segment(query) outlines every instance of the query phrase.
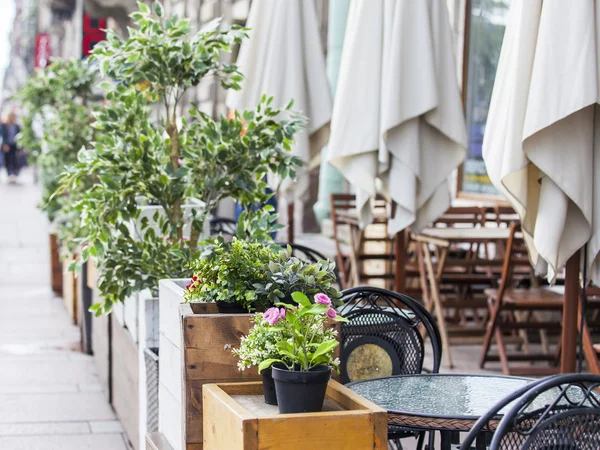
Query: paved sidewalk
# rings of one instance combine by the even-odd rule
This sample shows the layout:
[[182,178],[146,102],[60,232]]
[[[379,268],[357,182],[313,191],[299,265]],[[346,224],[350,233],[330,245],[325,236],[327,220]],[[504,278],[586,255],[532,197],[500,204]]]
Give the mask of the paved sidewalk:
[[121,426],[105,397],[98,382],[92,357],[79,353],[79,331],[70,322],[61,299],[51,294],[48,247],[48,226],[45,217],[35,208],[40,199],[39,187],[34,185],[31,169],[24,171],[18,185],[8,185],[3,168],[0,178],[0,450],[127,450]]

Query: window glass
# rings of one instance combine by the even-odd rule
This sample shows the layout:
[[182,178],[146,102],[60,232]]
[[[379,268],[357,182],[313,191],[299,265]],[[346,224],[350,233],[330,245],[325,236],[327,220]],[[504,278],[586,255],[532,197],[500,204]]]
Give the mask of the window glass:
[[462,170],[461,191],[470,193],[489,194],[497,195],[498,192],[491,183],[487,175],[482,157],[482,145],[493,86],[503,39],[510,0],[471,0],[468,58],[466,113],[468,132],[468,154]]

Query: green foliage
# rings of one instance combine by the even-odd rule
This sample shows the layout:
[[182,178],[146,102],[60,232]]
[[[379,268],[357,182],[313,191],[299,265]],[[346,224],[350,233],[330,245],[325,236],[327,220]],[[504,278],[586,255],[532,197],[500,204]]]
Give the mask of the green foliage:
[[271,248],[260,243],[252,243],[234,238],[231,243],[227,243],[222,239],[215,240],[207,245],[200,259],[191,265],[194,276],[183,297],[187,301],[215,302],[220,301],[230,303],[238,303],[249,311],[266,308],[269,304],[267,297],[258,295],[254,292],[254,284],[269,282],[265,268],[271,260],[278,258],[278,250]]
[[312,303],[302,292],[294,292],[291,297],[298,305],[297,307],[282,303],[277,304],[280,308],[275,307],[271,308],[264,313],[263,317],[268,323],[265,332],[274,335],[278,356],[265,359],[259,363],[258,368],[260,372],[275,363],[284,364],[289,370],[308,371],[319,364],[327,364],[337,369],[339,362],[334,356],[334,350],[339,344],[336,338],[336,332],[328,327],[329,319],[338,322],[347,322],[347,319],[343,318],[337,314],[330,304]]
[[120,39],[113,31],[107,31],[107,40],[95,46],[93,54],[102,64],[102,71],[110,77],[130,85],[142,83],[150,93],[158,95],[166,102],[177,101],[189,87],[196,86],[206,75],[216,75],[224,88],[232,88],[239,89],[239,83],[243,78],[235,65],[225,65],[221,63],[221,53],[231,53],[233,47],[247,37],[246,29],[236,26],[227,31],[218,30],[219,21],[213,21],[191,37],[190,19],[181,19],[176,16],[165,19],[161,4],[156,2],[153,9],[138,1],[139,11],[130,15],[136,28],[129,28],[129,37],[125,40]]
[[[281,355],[277,345],[280,340],[292,338],[290,335],[284,336],[284,330],[277,332],[271,332],[269,323],[263,317],[263,313],[257,313],[250,319],[254,324],[247,336],[243,336],[240,341],[240,347],[232,349],[232,353],[239,357],[238,368],[241,371],[251,367],[257,367],[264,361],[276,359],[286,360],[285,356]],[[334,331],[327,329],[322,329],[326,333],[332,333],[332,338]],[[291,363],[291,361],[286,362]]]
[[[91,110],[96,106],[91,103],[93,87],[97,78],[97,70],[86,61],[57,59],[47,68],[36,73],[17,94],[17,99],[21,101],[24,110],[22,131],[19,136],[19,145],[27,149],[40,167],[42,186],[42,207],[50,220],[54,222],[59,238],[72,252],[76,250],[76,239],[82,234],[78,214],[71,209],[71,205],[79,198],[81,190],[73,189],[54,195],[59,183],[59,177],[64,168],[77,162],[77,154],[81,148],[86,147],[92,139],[93,135],[91,124],[93,118]],[[85,190],[93,181],[87,176],[81,187]]]
[[[268,233],[277,227],[267,208],[255,212],[252,207],[268,200],[263,179],[267,173],[276,172],[283,176],[295,176],[294,167],[301,163],[289,153],[295,133],[304,125],[304,118],[291,114],[291,104],[284,110],[271,108],[271,99],[264,97],[255,110],[244,112],[230,119],[221,117],[218,121],[196,110],[190,111],[189,118],[178,118],[180,98],[206,76],[217,76],[223,87],[237,89],[242,78],[235,66],[221,63],[222,52],[228,52],[246,36],[246,31],[238,26],[226,31],[218,30],[216,22],[192,36],[187,19],[165,18],[161,4],[156,3],[152,9],[140,2],[140,11],[131,15],[135,26],[124,40],[109,32],[106,40],[94,48],[93,58],[98,61],[104,74],[116,82],[101,85],[106,92],[107,106],[95,115],[95,137],[90,148],[80,151],[77,162],[65,171],[55,195],[86,188],[84,194],[71,205],[78,212],[85,235],[76,242],[84,246],[80,259],[94,258],[101,269],[98,287],[104,303],[95,306],[97,313],[109,312],[113,304],[142,289],[156,290],[159,278],[190,277],[189,264],[199,257],[198,243],[208,216],[224,198],[231,197],[247,208],[238,228],[241,236],[261,243],[270,240]],[[155,205],[156,213],[151,217],[144,216],[144,205]],[[86,183],[90,176],[95,180],[92,187]]]
[[293,292],[300,292],[312,298],[316,294],[320,292],[335,300],[340,298],[341,294],[334,286],[336,282],[335,269],[335,263],[328,261],[320,261],[316,263],[310,263],[291,256],[291,247],[287,252],[282,251],[269,263],[265,269],[268,281],[264,283],[258,283],[254,285],[256,294],[260,296],[266,296],[269,302],[273,304],[282,300],[289,300]]

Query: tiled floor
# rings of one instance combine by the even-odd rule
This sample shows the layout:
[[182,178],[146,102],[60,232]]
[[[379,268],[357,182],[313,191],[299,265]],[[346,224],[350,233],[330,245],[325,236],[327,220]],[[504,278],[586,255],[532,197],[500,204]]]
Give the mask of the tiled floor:
[[31,170],[23,172],[19,185],[8,185],[4,173],[0,176],[0,450],[128,450],[121,426],[100,388],[92,358],[79,352],[79,331],[70,322],[61,299],[53,297],[49,286],[48,225],[44,215],[35,208],[40,199],[39,187],[34,185]]

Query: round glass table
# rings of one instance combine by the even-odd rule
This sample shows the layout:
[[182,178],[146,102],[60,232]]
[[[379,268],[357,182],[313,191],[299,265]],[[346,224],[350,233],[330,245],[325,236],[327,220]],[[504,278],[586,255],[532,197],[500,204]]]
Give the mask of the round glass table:
[[[442,430],[442,448],[447,448],[445,444],[450,432],[469,431],[478,419],[505,397],[534,380],[525,378],[481,375],[425,374],[403,375],[356,381],[346,385],[350,389],[388,411],[388,424],[419,430]],[[492,428],[499,420],[494,423],[490,422]]]

